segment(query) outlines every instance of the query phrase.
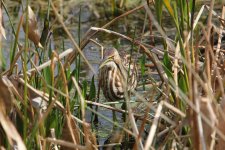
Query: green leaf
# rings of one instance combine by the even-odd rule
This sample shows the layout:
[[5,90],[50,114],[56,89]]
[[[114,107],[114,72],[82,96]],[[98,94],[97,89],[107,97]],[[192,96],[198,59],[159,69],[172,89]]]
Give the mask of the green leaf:
[[91,82],[90,88],[89,99],[91,100],[95,98],[96,96],[96,89],[94,81],[94,77],[93,75]]
[[3,72],[6,68],[6,62],[3,51],[2,52],[2,48],[0,48],[0,62],[1,60],[0,65],[0,70],[1,68]]
[[[184,94],[187,94],[188,92],[188,88],[187,83],[185,79],[185,75],[180,72],[178,75],[178,87],[182,90]],[[180,108],[183,112],[184,111],[186,110],[186,106],[184,102],[182,101],[180,101]]]
[[52,81],[51,80],[51,73],[49,65],[48,68],[47,66],[44,70],[43,68],[44,77],[47,83],[47,84],[51,85]]
[[144,53],[139,61],[139,63],[141,67],[141,74],[143,85],[143,90],[145,90],[145,79],[144,78],[146,66],[145,68],[146,56]]
[[86,80],[85,79],[82,83],[82,88],[83,86],[82,93],[83,97],[85,98],[87,94],[87,85],[88,85]]
[[179,80],[178,78],[178,84],[180,89],[185,93],[189,92],[188,91],[188,87],[187,84],[185,80],[185,76],[181,73],[179,73],[178,76]]
[[163,4],[163,0],[158,0],[156,1],[155,2],[155,8],[156,12],[157,20],[161,26],[162,16],[162,12]]
[[168,52],[166,50],[163,57],[163,67],[165,71],[168,76],[168,77],[173,78],[172,69],[172,64],[169,58]]
[[147,55],[143,54],[140,60],[141,72],[142,77],[143,76],[145,72],[146,67],[145,69],[146,56]]
[[69,70],[70,74],[70,75],[68,79],[69,79],[68,82],[68,86],[69,92],[73,87],[73,82],[71,78],[71,77],[75,77],[76,76],[76,72],[77,72],[75,68],[72,72],[70,71]]

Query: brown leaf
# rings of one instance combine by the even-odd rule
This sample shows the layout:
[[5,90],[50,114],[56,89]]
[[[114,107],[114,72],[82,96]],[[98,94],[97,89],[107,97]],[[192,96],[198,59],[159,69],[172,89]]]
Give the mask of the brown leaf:
[[[224,115],[225,109],[225,104],[223,103],[222,103],[220,108],[222,109],[222,113],[224,114],[218,113],[218,125],[217,126],[220,131],[225,135],[225,127],[224,129],[225,125]],[[225,141],[219,137],[218,136],[218,140],[216,145],[216,149],[219,150],[223,150],[225,146]]]
[[[68,119],[65,119],[65,121],[62,132],[62,140],[66,140],[65,141],[74,143],[69,128],[69,124],[71,124],[72,128],[72,132],[73,132],[72,134],[74,135],[76,143],[75,144],[81,143],[80,142],[80,140],[79,131],[77,127],[78,127],[75,121],[71,118],[70,119],[70,123]],[[75,150],[67,147],[62,146],[61,149],[64,150],[64,149],[67,150]]]
[[[218,112],[219,108],[220,110],[221,108],[223,114],[225,112],[225,104],[223,103],[220,105],[215,105],[211,103],[210,103],[212,107],[213,111],[214,112],[216,116],[216,120],[215,125],[220,131],[221,132],[225,135],[225,127],[224,129],[225,123],[224,116],[221,115],[225,115]],[[210,126],[203,121],[203,128],[205,140],[205,142],[208,150],[210,147],[211,141],[213,140],[212,136],[213,130]],[[207,106],[207,101],[209,101],[209,99],[205,98],[202,97],[201,106],[201,110],[204,115],[208,117],[211,121],[213,120],[212,113]],[[225,141],[221,138],[218,136],[216,136],[216,140],[215,147],[216,150],[223,150],[225,146]]]
[[[212,137],[211,136],[213,132],[212,128],[206,123],[205,124],[204,120],[202,125],[204,134],[205,142],[208,150],[210,148],[210,144],[212,140]],[[211,120],[212,119],[211,115],[207,106],[207,101],[209,101],[207,98],[203,97],[202,96],[200,103],[201,106],[200,107],[201,112]],[[213,108],[215,111],[214,107]]]
[[[7,137],[9,142],[12,147],[17,147],[18,150],[26,150],[26,148],[19,134],[7,115],[7,113],[10,109],[12,106],[12,95],[9,89],[3,81],[1,77],[0,79],[0,123]],[[1,134],[0,136],[2,136]]]
[[96,144],[97,146],[96,137],[91,131],[91,127],[90,124],[85,123],[87,124],[83,125],[84,128],[85,138],[86,136],[85,141],[87,149],[91,149],[89,150],[93,149],[97,149]]
[[[35,45],[41,48],[43,48],[41,44],[40,43],[40,35],[39,33],[37,20],[35,15],[30,6],[28,6],[28,38],[32,41],[33,41]],[[26,34],[26,15],[24,15],[23,24],[23,29]]]
[[8,88],[5,83],[4,78],[4,77],[2,78],[1,76],[0,81],[0,109],[3,114],[6,115],[11,111],[12,105],[12,99],[11,95],[12,96]]
[[[45,106],[47,101],[48,104],[49,99],[49,95],[46,93],[42,91],[38,90],[34,88],[30,85],[27,82],[27,89],[28,87],[27,95],[29,99],[30,100],[33,107],[38,108],[36,107],[37,105],[35,104],[42,104],[40,105],[41,107],[43,103]],[[19,95],[21,98],[22,100],[24,96],[24,87],[25,83],[19,76],[13,75],[9,77],[10,83],[7,84],[14,87],[17,92],[13,93],[17,96]],[[62,111],[64,111],[64,107],[63,106],[60,102],[56,100],[55,105],[56,106]],[[54,96],[52,99],[55,100]],[[41,101],[44,100],[43,102]],[[16,94],[17,93],[19,94]],[[38,100],[39,99],[41,100]]]
[[6,35],[5,30],[2,23],[3,23],[2,11],[2,7],[0,5],[0,33],[6,40]]

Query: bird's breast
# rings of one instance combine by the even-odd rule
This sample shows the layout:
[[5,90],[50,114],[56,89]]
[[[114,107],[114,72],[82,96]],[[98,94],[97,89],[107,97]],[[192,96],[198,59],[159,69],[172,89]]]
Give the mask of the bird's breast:
[[125,98],[124,97],[124,91],[122,83],[123,83],[123,79],[121,74],[117,68],[115,67],[117,66],[109,65],[105,65],[100,71],[100,79],[102,80],[101,82],[101,86],[104,96],[111,101],[114,101]]

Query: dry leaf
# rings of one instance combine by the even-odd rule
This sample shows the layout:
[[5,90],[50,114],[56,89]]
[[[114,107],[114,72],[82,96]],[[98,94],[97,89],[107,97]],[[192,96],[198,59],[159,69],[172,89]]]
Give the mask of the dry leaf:
[[[212,128],[202,120],[203,121],[202,128],[203,126],[204,137],[207,148],[208,149],[210,148],[210,144],[212,140],[212,137],[211,136],[213,132]],[[203,114],[212,120],[212,113],[211,115],[207,106],[207,103],[209,102],[206,102],[210,100],[206,99],[208,98],[202,97],[200,103],[200,109]],[[214,107],[213,109],[215,110]]]
[[[31,86],[32,85],[27,84],[28,90],[27,96],[31,102],[32,106],[37,109],[46,109],[49,98],[49,95],[46,93],[42,91],[36,89]],[[8,84],[9,85],[14,87],[18,94],[19,95],[23,98],[24,94],[24,86],[25,82],[18,76],[12,75],[14,76],[10,76],[9,79],[10,80]],[[62,111],[64,111],[64,107],[60,102],[56,100],[55,105],[56,106]],[[54,100],[55,100],[55,98],[51,98]],[[16,93],[13,94],[17,95]]]
[[3,114],[4,112],[4,115],[10,114],[8,113],[11,111],[12,105],[12,95],[9,90],[5,81],[4,77],[1,77],[0,80],[0,109]]
[[[68,142],[72,142],[73,144],[73,141],[69,128],[69,126],[66,118],[65,121],[62,132],[62,140],[64,140]],[[72,132],[74,133],[72,133],[74,136],[76,141],[75,145],[77,143],[80,143],[79,130],[76,128],[78,127],[75,121],[74,121],[71,117],[70,120],[72,128]],[[60,148],[63,150],[74,150],[74,149],[63,146]]]
[[[225,127],[225,121],[222,115],[225,115],[218,112],[220,106],[220,110],[221,108],[224,113],[225,111],[225,105],[222,103],[221,105],[217,105],[211,104],[214,114],[215,112],[216,118],[215,125],[225,136],[225,130],[224,125]],[[203,121],[203,129],[204,133],[205,141],[207,148],[208,149],[209,149],[211,145],[211,141],[213,140],[212,136],[213,130],[210,126]],[[202,97],[201,105],[201,109],[202,113],[206,116],[212,121],[213,119],[212,115],[213,115],[211,111],[209,111],[209,107],[207,105],[207,101],[209,101],[209,99],[205,98]],[[221,138],[218,136],[216,136],[215,141],[214,149],[219,150],[223,150],[225,146],[225,141]]]
[[14,149],[22,150],[26,150],[26,148],[19,134],[7,115],[8,106],[10,108],[12,105],[12,95],[9,89],[3,81],[2,77],[0,80],[0,124],[6,135],[10,144],[13,148]]
[[5,30],[2,23],[3,23],[2,11],[2,7],[0,5],[0,32],[2,36],[6,39],[6,35]]
[[87,148],[88,149],[92,150],[93,149],[97,149],[96,144],[97,146],[97,142],[95,134],[93,134],[93,132],[91,130],[91,126],[89,124],[85,124],[84,126],[83,124],[85,136],[86,137],[85,140],[85,144]]
[[[41,44],[40,43],[40,35],[39,33],[37,20],[35,15],[30,6],[28,6],[28,38],[32,41],[33,41],[35,45],[41,48],[43,48]],[[23,29],[26,34],[26,15],[24,15],[23,24]]]
[[[218,126],[217,126],[220,131],[225,135],[225,127],[224,129],[225,125],[224,115],[225,109],[225,104],[223,103],[222,102],[220,107],[223,113],[224,114],[218,113]],[[219,150],[223,150],[225,146],[225,141],[219,137],[218,138],[217,143],[215,147],[215,149]]]

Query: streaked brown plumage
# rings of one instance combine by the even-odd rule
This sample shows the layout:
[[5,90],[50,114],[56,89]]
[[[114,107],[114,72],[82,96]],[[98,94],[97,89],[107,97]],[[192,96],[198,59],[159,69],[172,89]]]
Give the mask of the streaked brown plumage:
[[127,54],[123,52],[124,53],[119,54],[117,50],[114,48],[108,48],[104,50],[104,57],[102,62],[99,68],[99,80],[100,86],[106,99],[110,101],[114,101],[119,100],[124,98],[124,93],[127,87],[127,91],[133,90],[137,85],[137,68],[135,63],[131,58],[130,60],[130,55]]

